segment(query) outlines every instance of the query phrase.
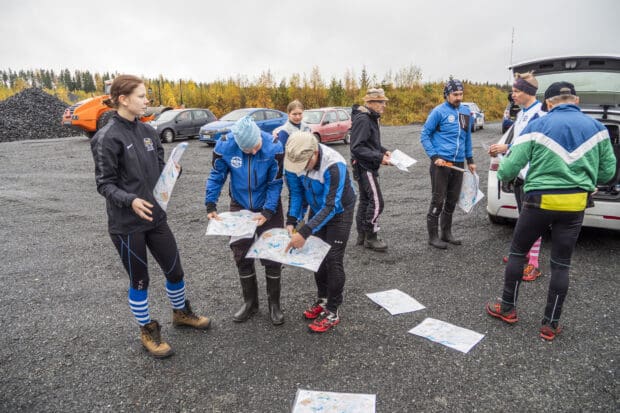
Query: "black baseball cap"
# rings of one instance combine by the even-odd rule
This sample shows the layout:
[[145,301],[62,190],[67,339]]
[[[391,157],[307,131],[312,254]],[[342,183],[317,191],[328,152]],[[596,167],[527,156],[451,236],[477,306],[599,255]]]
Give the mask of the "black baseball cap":
[[550,85],[546,90],[544,94],[544,99],[550,99],[557,96],[566,96],[571,95],[576,96],[575,86],[571,83],[562,81],[560,82],[556,82]]

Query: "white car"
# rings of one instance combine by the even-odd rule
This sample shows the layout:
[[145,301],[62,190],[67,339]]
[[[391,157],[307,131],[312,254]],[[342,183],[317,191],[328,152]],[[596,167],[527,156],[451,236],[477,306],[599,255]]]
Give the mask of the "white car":
[[470,102],[462,102],[461,104],[469,108],[472,115],[474,121],[472,125],[472,132],[474,132],[478,129],[483,129],[485,121],[484,111],[481,110],[476,103]]
[[[566,81],[574,84],[579,99],[582,112],[596,119],[608,128],[616,159],[620,159],[620,55],[607,55],[605,56],[576,56],[549,58],[521,63],[511,67],[514,73],[523,73],[533,70],[539,85],[537,97],[542,103],[544,92],[551,83],[559,81]],[[599,185],[593,195],[594,207],[586,208],[583,226],[620,230],[620,162],[617,162],[617,170],[613,180],[603,185]],[[490,221],[494,223],[504,223],[518,218],[517,204],[510,184],[498,182],[497,174],[500,158],[492,158],[488,175],[487,210]],[[510,129],[502,137],[498,143],[511,143]]]

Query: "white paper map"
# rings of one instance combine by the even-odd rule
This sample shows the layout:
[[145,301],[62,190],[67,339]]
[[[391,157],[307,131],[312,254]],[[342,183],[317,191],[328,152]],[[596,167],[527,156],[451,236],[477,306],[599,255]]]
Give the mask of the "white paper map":
[[416,163],[417,161],[410,157],[400,150],[397,149],[392,152],[390,159],[391,164],[395,166],[399,169],[404,171],[409,172],[408,167]]
[[249,238],[253,236],[257,227],[257,221],[253,220],[253,218],[261,214],[245,210],[239,210],[241,211],[229,212],[223,212],[218,214],[219,219],[210,219],[207,228],[206,235],[229,236],[240,238]]
[[163,210],[166,211],[172,192],[178,178],[179,174],[175,166],[175,161],[178,165],[182,156],[188,145],[188,142],[182,142],[174,148],[153,190],[153,194],[155,199]]
[[339,393],[333,392],[315,391],[298,389],[292,411],[294,413],[375,413],[376,395],[372,394]]
[[426,308],[412,297],[397,289],[393,289],[391,290],[366,294],[371,300],[387,310],[390,314],[394,315],[416,311]]
[[291,249],[288,253],[284,251],[290,241],[290,237],[287,230],[282,228],[275,228],[264,232],[254,243],[248,252],[245,258],[258,258],[272,260],[287,265],[304,268],[314,272],[318,271],[320,265],[327,254],[331,246],[317,237],[313,236],[308,237],[302,249]]
[[469,213],[476,204],[484,197],[484,193],[479,188],[479,177],[477,174],[473,174],[469,171],[465,171],[463,174],[463,178],[461,190],[458,202],[458,205],[464,212]]
[[485,335],[460,327],[456,326],[446,322],[431,318],[426,318],[423,322],[409,331],[409,333],[420,336],[465,353],[469,352]]

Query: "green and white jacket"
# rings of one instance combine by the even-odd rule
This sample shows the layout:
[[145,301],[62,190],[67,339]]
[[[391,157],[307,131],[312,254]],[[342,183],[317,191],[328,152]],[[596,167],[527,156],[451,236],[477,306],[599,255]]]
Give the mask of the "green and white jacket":
[[616,162],[608,131],[601,123],[582,113],[575,104],[562,104],[553,108],[548,115],[530,122],[513,144],[509,154],[501,162],[497,175],[500,180],[507,181],[515,178],[523,167],[529,163],[530,167],[524,185],[525,194],[542,195],[537,197],[538,207],[545,209],[564,211],[579,211],[585,209],[587,201],[587,193],[595,190],[597,184],[604,184],[612,178],[616,171]]

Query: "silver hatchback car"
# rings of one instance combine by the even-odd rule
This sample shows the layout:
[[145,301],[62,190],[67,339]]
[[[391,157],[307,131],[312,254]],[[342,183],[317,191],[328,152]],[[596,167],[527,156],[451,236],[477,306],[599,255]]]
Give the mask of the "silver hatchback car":
[[[539,84],[537,99],[543,101],[544,92],[553,82],[566,81],[573,84],[580,99],[579,105],[582,112],[596,119],[605,125],[608,129],[616,159],[620,159],[620,55],[607,55],[605,56],[575,56],[548,58],[521,63],[511,67],[514,73],[534,72]],[[620,230],[620,162],[617,162],[615,175],[611,181],[599,186],[593,195],[594,207],[586,208],[583,226]],[[488,175],[487,210],[490,221],[494,223],[503,223],[509,220],[515,220],[518,216],[516,201],[511,186],[498,181],[497,172],[499,165],[499,158],[492,158]],[[497,143],[510,143],[511,135],[508,130]]]

